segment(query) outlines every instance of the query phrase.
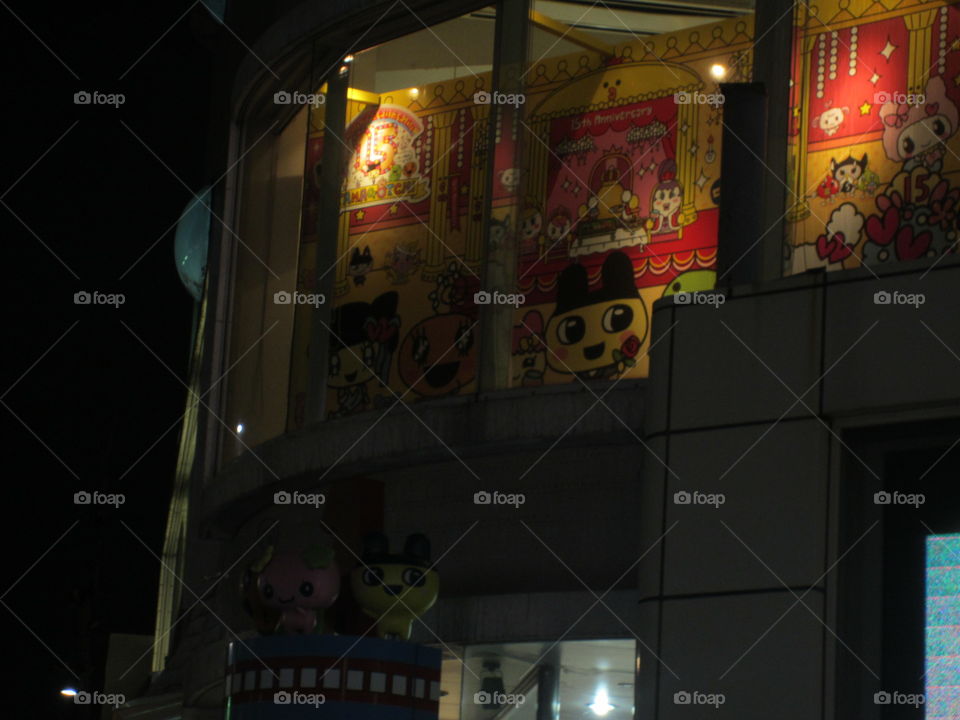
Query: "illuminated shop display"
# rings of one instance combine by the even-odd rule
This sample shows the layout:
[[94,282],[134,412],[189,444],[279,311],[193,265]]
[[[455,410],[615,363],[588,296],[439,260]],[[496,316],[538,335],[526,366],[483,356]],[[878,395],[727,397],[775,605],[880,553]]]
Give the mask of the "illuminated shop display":
[[[377,93],[350,89],[345,144],[350,149],[342,187],[335,287],[327,417],[339,417],[393,403],[476,392],[480,346],[478,294],[486,249],[509,240],[518,246],[517,284],[507,301],[515,306],[510,378],[517,387],[564,383],[580,378],[646,377],[651,305],[675,286],[699,286],[712,277],[716,257],[722,103],[718,81],[749,81],[752,71],[752,17],[746,16],[611,47],[608,56],[589,50],[539,59],[529,68],[524,99],[502,114],[492,98],[490,70],[449,80]],[[324,106],[310,109],[298,289],[308,293],[316,278],[316,233]],[[309,373],[309,308],[299,307],[294,335],[290,395],[289,427],[301,427]],[[518,145],[523,145],[523,167],[509,166]],[[496,163],[492,192],[485,187],[490,162]],[[488,237],[482,228],[485,207],[490,213]]]
[[821,267],[833,270],[865,265],[875,269],[910,260],[934,261],[955,250],[960,184],[957,180],[960,118],[960,7],[942,2],[847,2],[827,0],[814,9],[798,3],[790,141],[792,166],[786,272],[793,273]]

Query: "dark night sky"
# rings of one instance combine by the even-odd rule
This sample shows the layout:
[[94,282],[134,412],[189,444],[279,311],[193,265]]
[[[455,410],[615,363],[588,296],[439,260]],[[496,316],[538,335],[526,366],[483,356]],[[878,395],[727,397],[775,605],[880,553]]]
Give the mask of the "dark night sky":
[[[20,2],[2,7],[3,93],[7,131],[0,181],[2,227],[6,275],[7,362],[2,376],[4,457],[7,522],[2,525],[7,557],[0,578],[2,599],[30,630],[0,605],[0,629],[23,675],[6,684],[5,710],[28,709],[42,717],[80,717],[56,692],[72,680],[54,654],[79,675],[105,659],[84,656],[85,631],[152,633],[159,566],[137,537],[159,555],[175,464],[190,346],[193,302],[177,278],[172,255],[173,225],[194,191],[224,170],[210,168],[207,133],[215,47],[227,42],[198,5],[165,34],[191,3],[66,4]],[[125,493],[127,503],[120,509],[74,506],[73,493],[82,489]],[[120,108],[73,105],[73,93],[83,89],[125,93],[126,103]],[[127,302],[119,309],[73,305],[77,290],[124,293]],[[183,180],[183,184],[121,124],[125,123]],[[33,369],[22,376],[76,321],[75,325]],[[119,279],[154,242],[154,246],[123,280]],[[159,356],[172,373],[142,346],[135,334]],[[50,551],[51,545],[76,521],[80,522]],[[147,51],[123,80],[117,79]],[[43,154],[76,122],[49,154]]]

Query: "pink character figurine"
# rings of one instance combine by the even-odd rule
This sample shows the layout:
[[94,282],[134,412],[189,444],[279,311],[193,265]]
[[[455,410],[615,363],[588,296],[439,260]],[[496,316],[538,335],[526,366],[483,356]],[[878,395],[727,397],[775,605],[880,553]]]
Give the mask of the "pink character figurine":
[[337,599],[340,589],[340,572],[331,548],[315,544],[299,554],[287,553],[273,555],[261,572],[257,581],[260,598],[267,607],[280,612],[280,618],[277,624],[277,632],[292,634],[307,634],[323,628],[322,620],[318,622],[318,612],[330,607]]

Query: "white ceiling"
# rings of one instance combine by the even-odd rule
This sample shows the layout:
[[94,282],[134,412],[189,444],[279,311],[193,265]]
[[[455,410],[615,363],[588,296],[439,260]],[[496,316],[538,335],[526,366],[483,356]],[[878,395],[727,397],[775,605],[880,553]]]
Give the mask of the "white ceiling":
[[[491,6],[411,34],[357,54],[351,72],[351,86],[379,94],[456,78],[469,79],[492,68],[495,21],[495,10]],[[533,9],[550,18],[571,26],[609,45],[622,44],[635,37],[671,32],[706,24],[728,17],[752,12],[754,0],[691,0],[687,2],[669,2],[665,0],[607,0],[601,5],[593,1],[559,2],[555,0],[533,0]],[[530,42],[530,58],[537,59],[575,53],[581,49],[578,45],[534,27]]]

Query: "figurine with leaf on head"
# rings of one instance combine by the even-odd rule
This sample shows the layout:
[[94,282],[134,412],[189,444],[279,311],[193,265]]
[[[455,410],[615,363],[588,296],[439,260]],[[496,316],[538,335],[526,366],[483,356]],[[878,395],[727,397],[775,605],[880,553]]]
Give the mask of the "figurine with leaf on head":
[[430,542],[424,534],[411,534],[407,538],[402,552],[394,554],[389,552],[389,542],[384,534],[377,532],[365,535],[360,563],[351,573],[350,584],[353,596],[365,616],[376,619],[376,632],[382,638],[389,639],[410,640],[413,621],[432,607],[436,601],[439,589],[439,574],[430,563]]
[[273,547],[269,547],[262,558],[245,572],[242,587],[244,607],[253,619],[256,629],[262,634],[305,634],[328,631],[329,627],[324,618],[324,611],[332,606],[340,593],[340,572],[331,547],[321,543],[314,543],[300,552],[275,553]]

